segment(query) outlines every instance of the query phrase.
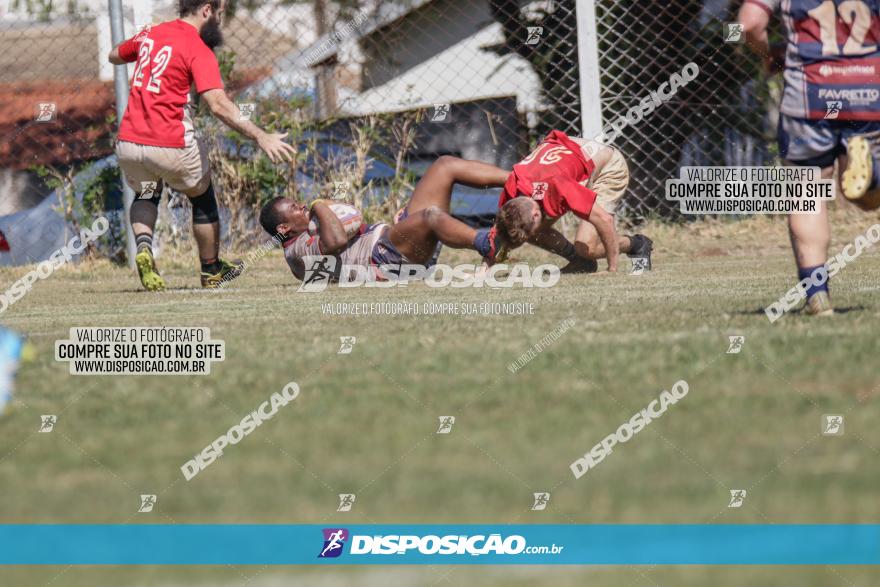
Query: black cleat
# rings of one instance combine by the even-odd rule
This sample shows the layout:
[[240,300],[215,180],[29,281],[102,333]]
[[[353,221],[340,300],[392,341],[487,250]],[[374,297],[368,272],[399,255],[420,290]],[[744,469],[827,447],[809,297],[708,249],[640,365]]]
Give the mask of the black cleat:
[[596,260],[589,259],[577,256],[559,271],[563,274],[575,274],[594,273],[598,271],[598,264]]
[[652,265],[651,256],[653,248],[653,241],[649,238],[641,234],[636,234],[630,237],[631,243],[630,251],[626,255],[632,259],[646,259],[641,265],[645,270],[652,270]]

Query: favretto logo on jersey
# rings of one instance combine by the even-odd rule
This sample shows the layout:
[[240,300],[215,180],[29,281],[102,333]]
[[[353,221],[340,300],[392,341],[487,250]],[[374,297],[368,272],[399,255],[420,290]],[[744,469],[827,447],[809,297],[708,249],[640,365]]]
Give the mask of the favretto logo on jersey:
[[518,535],[505,536],[495,533],[487,535],[359,535],[350,535],[346,528],[324,528],[323,533],[323,546],[318,558],[337,558],[343,553],[346,542],[350,542],[349,554],[354,556],[359,555],[404,555],[409,554],[432,555],[469,555],[474,556],[489,555],[560,554],[565,546],[527,546],[525,537]]

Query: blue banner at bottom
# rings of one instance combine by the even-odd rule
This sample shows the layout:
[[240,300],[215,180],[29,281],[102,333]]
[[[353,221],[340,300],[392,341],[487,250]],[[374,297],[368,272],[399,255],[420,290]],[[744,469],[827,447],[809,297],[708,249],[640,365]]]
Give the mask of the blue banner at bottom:
[[429,525],[134,525],[0,525],[0,565],[205,565],[442,564],[693,565],[880,565],[880,525]]

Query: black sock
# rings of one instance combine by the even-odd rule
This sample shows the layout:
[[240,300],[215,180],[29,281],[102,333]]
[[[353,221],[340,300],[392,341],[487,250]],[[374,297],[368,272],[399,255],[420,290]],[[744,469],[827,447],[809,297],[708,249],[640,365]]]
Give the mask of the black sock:
[[577,256],[576,250],[574,245],[570,242],[566,242],[566,243],[559,255],[565,259],[569,261],[573,261]]
[[142,234],[136,236],[137,253],[145,249],[152,251],[152,245],[153,239],[152,234]]
[[221,270],[222,266],[218,258],[209,259],[208,260],[202,259],[200,260],[201,264],[201,272],[209,274],[216,274]]

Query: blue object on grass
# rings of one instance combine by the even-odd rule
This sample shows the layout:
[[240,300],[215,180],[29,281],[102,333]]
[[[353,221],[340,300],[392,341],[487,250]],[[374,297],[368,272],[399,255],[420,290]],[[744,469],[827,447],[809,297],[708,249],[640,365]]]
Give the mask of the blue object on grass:
[[12,400],[13,385],[15,376],[24,346],[23,338],[17,334],[7,329],[0,327],[0,416],[4,413],[8,405]]

